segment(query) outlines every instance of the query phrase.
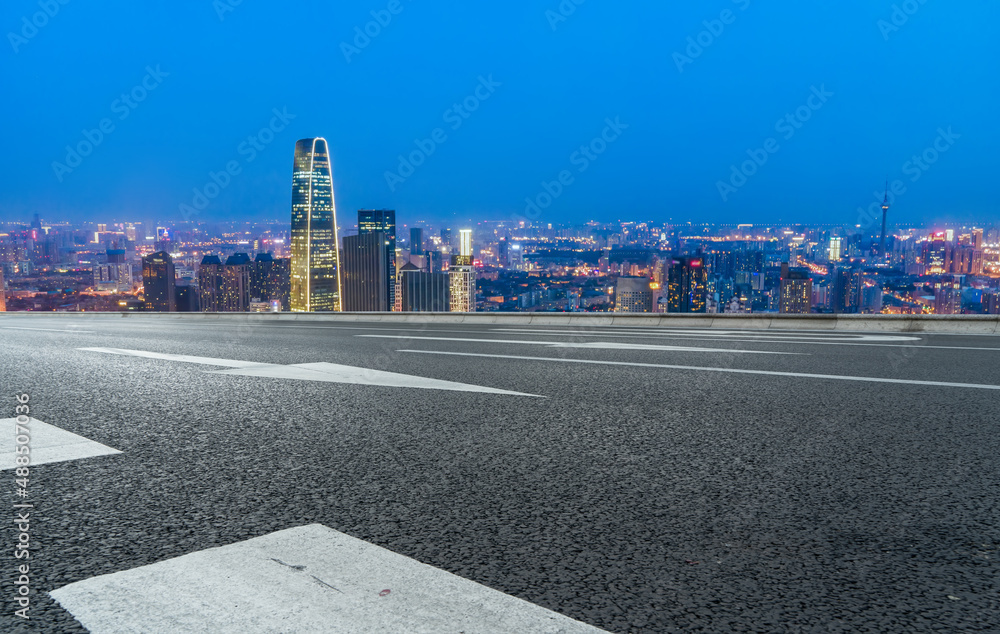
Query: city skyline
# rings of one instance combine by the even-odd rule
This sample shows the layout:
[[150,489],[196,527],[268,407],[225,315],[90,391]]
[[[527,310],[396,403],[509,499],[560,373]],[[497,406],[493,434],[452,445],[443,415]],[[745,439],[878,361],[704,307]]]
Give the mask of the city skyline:
[[[996,22],[1000,8],[983,3],[955,13],[929,2],[907,12],[890,2],[800,8],[794,13],[744,0],[707,7],[636,3],[627,11],[593,4],[517,3],[500,10],[449,3],[425,7],[400,1],[396,12],[358,2],[313,7],[314,20],[299,26],[297,16],[248,5],[148,9],[119,4],[109,13],[83,6],[63,9],[28,38],[13,17],[8,41],[15,62],[5,68],[11,86],[35,98],[13,100],[13,115],[24,123],[7,132],[11,148],[0,164],[8,178],[0,192],[0,220],[40,215],[77,222],[100,215],[170,222],[196,217],[212,221],[282,217],[288,201],[285,149],[296,138],[328,137],[335,185],[346,209],[389,208],[432,222],[535,215],[555,223],[580,218],[602,222],[633,216],[678,222],[796,222],[804,216],[827,223],[853,224],[859,210],[880,203],[888,175],[893,215],[908,222],[991,222],[998,214],[984,170],[999,139],[988,107],[997,92],[986,76],[999,48],[984,26]],[[331,43],[328,57],[301,63],[294,52],[303,30]],[[407,55],[429,39],[463,50],[463,56]],[[96,35],[114,40],[134,54],[119,57],[89,45]],[[194,36],[182,51],[174,45],[172,23]],[[236,63],[224,71],[202,61],[225,59],[234,50]],[[767,44],[769,55],[748,59],[741,53]],[[17,3],[12,15],[37,11],[34,3]],[[59,98],[60,86],[76,87],[77,99]],[[54,55],[68,47],[78,53],[53,65]],[[473,27],[484,22],[495,26],[486,37]]]

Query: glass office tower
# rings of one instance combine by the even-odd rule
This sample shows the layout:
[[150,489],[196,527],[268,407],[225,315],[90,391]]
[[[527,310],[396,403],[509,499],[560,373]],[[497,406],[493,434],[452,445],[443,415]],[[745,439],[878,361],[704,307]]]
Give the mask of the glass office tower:
[[337,228],[331,168],[327,143],[323,137],[299,140],[295,147],[292,196],[291,241],[291,282],[290,307],[293,312],[341,311]]

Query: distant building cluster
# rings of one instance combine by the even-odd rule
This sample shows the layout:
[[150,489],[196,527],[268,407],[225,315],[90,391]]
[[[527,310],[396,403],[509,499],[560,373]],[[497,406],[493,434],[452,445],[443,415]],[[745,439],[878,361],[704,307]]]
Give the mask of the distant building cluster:
[[1000,226],[923,227],[888,224],[888,197],[882,208],[881,224],[869,227],[794,225],[704,225],[637,222],[558,224],[519,218],[478,222],[457,230],[424,222],[398,225],[396,210],[358,209],[356,226],[338,227],[329,147],[322,137],[297,141],[293,159],[290,219],[259,222],[148,224],[139,221],[89,224],[43,223],[37,213],[30,224],[0,224],[0,310],[203,312],[465,312],[488,311],[543,312],[691,313],[1000,314]]

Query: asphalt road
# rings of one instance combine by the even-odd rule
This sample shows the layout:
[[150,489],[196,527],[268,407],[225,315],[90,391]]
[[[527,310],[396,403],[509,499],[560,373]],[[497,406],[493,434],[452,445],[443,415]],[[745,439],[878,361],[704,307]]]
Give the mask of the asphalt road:
[[[14,393],[30,393],[33,418],[122,451],[118,454],[32,466],[32,620],[14,617],[15,527],[6,524],[0,576],[3,602],[0,631],[85,631],[47,592],[69,584],[308,524],[319,524],[611,632],[861,632],[998,631],[1000,627],[1000,506],[1000,337],[515,326],[279,323],[259,325],[105,317],[71,318],[8,314],[0,318],[1,419],[14,417]],[[360,384],[337,382],[354,371],[325,367],[335,379],[313,380],[286,366],[319,363],[354,367]],[[266,364],[263,377],[243,374],[238,361]],[[448,389],[421,389],[423,378],[462,384]],[[387,386],[386,374],[408,375]]]

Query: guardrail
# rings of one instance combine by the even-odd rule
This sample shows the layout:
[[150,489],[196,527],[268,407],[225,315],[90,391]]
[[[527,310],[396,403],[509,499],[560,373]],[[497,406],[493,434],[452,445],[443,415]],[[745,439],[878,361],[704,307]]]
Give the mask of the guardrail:
[[156,313],[134,312],[48,312],[44,313],[13,312],[0,314],[0,318],[33,315],[64,318],[119,318],[185,320],[282,321],[354,322],[496,324],[587,327],[600,326],[690,328],[719,328],[739,330],[808,330],[874,332],[914,332],[1000,335],[1000,315],[839,315],[819,314],[797,315],[765,314],[676,314],[554,313],[249,313]]

